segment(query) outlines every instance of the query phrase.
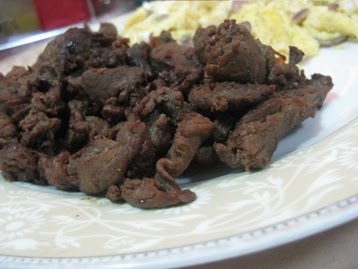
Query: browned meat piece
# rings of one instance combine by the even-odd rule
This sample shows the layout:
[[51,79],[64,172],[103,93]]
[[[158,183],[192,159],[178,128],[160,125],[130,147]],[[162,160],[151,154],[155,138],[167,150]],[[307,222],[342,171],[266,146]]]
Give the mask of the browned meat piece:
[[7,144],[11,143],[16,142],[17,138],[17,128],[14,122],[11,117],[0,111],[0,149],[6,145]]
[[87,29],[71,28],[62,35],[49,42],[43,53],[39,57],[37,62],[33,68],[38,70],[41,77],[45,73],[47,73],[46,80],[54,80],[61,79],[62,75],[76,74],[80,74],[89,67],[113,67],[126,62],[126,51],[128,47],[128,40],[120,38],[115,39],[112,35],[108,36],[100,33],[94,33]]
[[173,39],[171,37],[170,33],[166,32],[162,32],[160,36],[151,39],[152,50],[151,53],[151,63],[154,72],[158,73],[160,78],[163,79],[167,86],[186,92],[195,84],[201,81],[203,77],[203,70],[199,60],[195,52],[194,48],[180,45]]
[[57,86],[52,88],[47,92],[36,92],[32,94],[31,107],[33,107],[40,111],[44,112],[45,113],[49,116],[57,116],[64,111],[65,105],[63,101],[61,100],[61,96],[60,87]]
[[174,134],[174,129],[172,124],[171,123],[169,117],[164,114],[158,114],[153,121],[154,122],[149,123],[149,130],[152,143],[158,156],[161,156],[169,149],[172,138]]
[[131,119],[127,121],[120,124],[119,130],[117,134],[116,140],[119,144],[124,146],[128,144],[133,138],[134,135],[137,140],[139,146],[138,151],[131,161],[128,167],[126,174],[127,177],[138,177],[140,178],[153,173],[155,161],[155,149],[151,140],[150,134],[148,129],[145,123],[135,119]]
[[87,116],[85,119],[86,123],[88,126],[88,130],[89,130],[88,134],[88,138],[90,141],[94,139],[103,138],[115,139],[115,132],[106,121],[101,118],[94,116]]
[[[272,48],[261,44],[261,49],[263,53],[266,53],[267,64],[269,72],[267,80],[268,83],[273,83],[282,88],[295,88],[305,80],[304,74],[300,72],[296,64],[302,60],[304,53],[295,47],[290,46],[289,55],[289,63],[285,63],[286,59],[283,55],[279,55],[278,53],[274,52]],[[275,54],[280,57],[274,57]]]
[[179,123],[178,127],[175,134],[173,143],[166,157],[158,160],[156,164],[157,174],[160,177],[168,181],[171,185],[176,186],[179,190],[179,187],[174,178],[174,177],[178,176],[184,172],[194,157],[197,150],[200,146],[211,134],[215,128],[214,123],[207,118],[197,113],[193,112],[191,113],[187,113],[183,121]]
[[[148,138],[149,134],[145,127],[144,123],[133,122],[129,127],[123,129],[121,138],[118,142],[108,139],[95,139],[79,151],[72,155],[67,152],[63,152],[52,158],[42,157],[39,162],[39,166],[41,177],[45,179],[51,184],[61,189],[74,190],[79,189],[88,194],[100,194],[106,192],[109,187],[114,184],[121,184],[124,176],[128,171],[132,171],[133,174],[138,173],[144,173],[139,169],[146,169],[145,163],[151,162],[154,167],[154,157],[149,155],[148,150],[151,149]],[[147,157],[149,160],[144,160],[143,156]],[[124,131],[126,135],[124,138]]]
[[245,83],[262,83],[266,80],[267,74],[265,57],[261,53],[258,41],[254,39],[246,27],[236,24],[235,20],[226,20],[214,30],[214,26],[210,26],[205,29],[199,28],[196,32],[194,38],[194,45],[202,60],[206,65],[205,70],[208,75],[219,81],[235,81]]
[[144,139],[142,143],[141,142],[141,147],[139,151],[134,157],[129,166],[127,170],[126,176],[132,178],[143,178],[144,176],[148,176],[153,175],[155,170],[155,166],[156,154],[155,149],[149,135],[149,131],[147,130],[146,130]]
[[44,152],[51,155],[55,154],[57,150],[57,146],[56,144],[55,137],[61,126],[61,120],[55,117],[53,118],[48,117],[46,114],[40,111],[33,107],[28,114],[24,119],[20,121],[19,125],[21,132],[21,137],[20,141],[22,145]]
[[121,198],[121,194],[120,187],[117,185],[111,185],[108,189],[106,196],[110,201],[115,202],[122,202],[124,201],[122,197]]
[[140,115],[138,116],[145,116],[152,112],[159,104],[160,106],[159,110],[169,116],[173,123],[177,123],[184,118],[184,98],[181,92],[177,91],[171,89],[166,87],[162,87],[157,90],[152,91],[141,100],[135,108],[134,111]]
[[78,179],[75,177],[69,175],[67,169],[67,165],[70,159],[70,153],[66,151],[53,157],[41,156],[38,163],[38,168],[40,177],[46,181],[51,185],[63,190],[78,190]]
[[113,140],[105,139],[98,139],[91,142],[74,155],[70,160],[67,170],[70,176],[78,178],[79,185],[79,189],[86,194],[96,195],[105,193],[110,185],[120,184],[124,179],[124,175],[130,162],[140,149],[140,140],[135,136],[133,136],[127,145],[122,145]]
[[275,91],[276,87],[272,85],[245,84],[241,84],[233,82],[223,82],[219,83],[213,83],[199,86],[191,90],[189,96],[189,101],[200,109],[214,111],[219,111],[221,112],[229,110],[231,111],[247,109],[265,99]]
[[149,77],[152,77],[153,75],[150,64],[150,59],[151,47],[148,43],[142,42],[141,43],[137,43],[135,44],[127,50],[128,60],[129,64],[135,66],[142,68],[146,71]]
[[217,41],[217,27],[213,25],[211,25],[205,28],[203,28],[199,27],[196,31],[193,38],[193,42],[195,47],[196,52],[201,62],[205,65],[210,61],[212,46],[214,46]]
[[63,143],[63,148],[71,152],[73,152],[79,149],[89,141],[100,138],[105,138],[114,139],[115,135],[115,130],[110,127],[109,123],[101,118],[94,116],[85,116],[86,110],[87,110],[86,106],[83,102],[76,100],[71,100],[68,105],[70,111],[70,115],[67,132],[66,131]]
[[69,116],[69,120],[68,124],[63,143],[63,148],[72,152],[79,150],[83,145],[87,142],[88,138],[89,127],[85,120],[86,107],[85,103],[77,100],[72,100],[68,102]]
[[218,81],[234,81],[244,83],[278,83],[282,86],[294,84],[297,85],[302,79],[298,69],[294,64],[302,59],[302,52],[295,48],[292,48],[292,52],[290,58],[290,62],[286,65],[284,57],[276,57],[278,54],[270,47],[262,44],[259,40],[255,40],[249,31],[244,25],[236,24],[235,20],[226,20],[216,28],[215,26],[210,26],[204,29],[200,27],[196,32],[194,38],[194,45],[201,61],[206,64],[205,70],[208,75]]
[[293,46],[290,46],[289,49],[289,63],[293,65],[297,64],[302,61],[304,54],[302,51],[297,48]]
[[13,119],[16,122],[20,121],[27,114],[30,109],[31,95],[31,91],[29,85],[32,78],[32,73],[28,70],[22,67],[14,67],[5,77],[0,75],[0,110],[6,111]]
[[333,85],[330,77],[319,75],[314,75],[311,80],[302,85],[297,89],[288,90],[274,96],[261,104],[256,108],[250,111],[238,121],[234,131],[230,134],[226,145],[222,144],[215,144],[214,147],[220,159],[230,167],[249,170],[261,169],[268,164],[275,149],[280,139],[288,133],[291,129],[299,124],[308,117],[313,117],[316,110],[321,107],[327,94]]
[[113,24],[109,23],[100,23],[100,28],[98,32],[104,35],[105,37],[110,38],[116,38],[118,35],[117,29]]
[[44,184],[45,182],[39,179],[37,168],[38,154],[34,151],[25,147],[20,144],[9,144],[0,149],[0,169],[7,180],[16,181],[34,182],[40,184]]
[[141,179],[126,179],[123,185],[120,187],[121,197],[130,204],[137,207],[142,208],[160,208],[167,207],[180,204],[190,203],[196,199],[196,195],[189,190],[185,190],[169,191],[165,190],[161,184],[157,179],[147,178]]
[[114,97],[110,97],[112,98],[107,99],[105,103],[102,108],[101,114],[104,119],[108,122],[113,123],[117,123],[125,119],[125,114],[126,106],[120,104],[118,98]]
[[234,116],[228,113],[223,113],[225,114],[218,115],[216,116],[214,121],[215,127],[213,134],[213,141],[216,142],[222,142],[226,141],[227,138],[230,131],[234,126],[237,120]]
[[141,92],[143,85],[146,81],[144,70],[137,67],[121,66],[114,68],[105,68],[97,69],[91,68],[84,72],[81,76],[74,78],[70,78],[68,82],[72,88],[71,91],[77,92],[82,97],[89,97],[91,101],[96,102],[103,105],[109,97],[117,97],[120,102],[126,103],[131,99],[131,95],[137,97],[136,94],[139,94],[138,98],[144,96]]
[[211,146],[203,146],[199,148],[198,149],[193,159],[193,163],[200,165],[215,165],[217,162],[218,164],[219,159],[213,147]]

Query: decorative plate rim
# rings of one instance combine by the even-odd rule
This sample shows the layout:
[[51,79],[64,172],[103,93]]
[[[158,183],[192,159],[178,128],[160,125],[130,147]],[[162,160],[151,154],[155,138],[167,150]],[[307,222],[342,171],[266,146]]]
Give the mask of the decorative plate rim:
[[[225,237],[192,244],[169,248],[150,251],[106,256],[76,257],[33,257],[6,255],[0,255],[0,266],[5,265],[10,269],[36,268],[40,269],[49,267],[54,268],[79,268],[76,266],[86,266],[87,269],[104,268],[122,269],[123,268],[168,268],[172,262],[171,257],[182,254],[182,258],[176,263],[176,267],[202,264],[214,261],[218,261],[250,254],[296,241],[338,226],[358,218],[358,194],[357,194],[314,211],[292,218],[253,230]],[[238,243],[245,243],[244,247]],[[219,247],[222,251],[216,251]],[[321,220],[326,217],[325,221]]]

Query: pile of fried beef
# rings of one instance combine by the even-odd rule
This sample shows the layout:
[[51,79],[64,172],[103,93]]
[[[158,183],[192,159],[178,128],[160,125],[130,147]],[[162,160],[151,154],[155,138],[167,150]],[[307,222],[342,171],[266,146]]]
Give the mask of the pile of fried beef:
[[6,179],[53,185],[62,190],[81,191],[89,195],[105,195],[113,202],[125,201],[134,206],[144,208],[161,208],[191,202],[196,199],[195,193],[181,188],[175,179],[191,165],[212,165],[221,162],[235,169],[249,171],[261,169],[267,165],[280,139],[321,107],[326,96],[333,85],[330,77],[316,74],[309,79],[295,66],[304,56],[298,48],[291,47],[288,61],[268,46],[253,38],[244,25],[238,24],[233,20],[225,20],[221,25],[198,29],[193,39],[193,46],[179,45],[168,32],[162,32],[159,36],[151,38],[149,43],[141,43],[129,46],[129,40],[118,36],[115,26],[103,23],[98,33],[87,29],[72,28],[49,43],[34,65],[30,67],[15,67],[6,75],[0,75],[0,168]]

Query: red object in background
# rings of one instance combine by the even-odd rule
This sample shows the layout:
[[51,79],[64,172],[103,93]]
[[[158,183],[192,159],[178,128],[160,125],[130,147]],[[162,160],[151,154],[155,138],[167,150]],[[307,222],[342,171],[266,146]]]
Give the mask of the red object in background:
[[49,30],[51,29],[65,26],[83,21],[88,20],[90,16],[89,12],[87,7],[86,0],[33,0],[33,2],[37,12],[38,19],[43,30]]

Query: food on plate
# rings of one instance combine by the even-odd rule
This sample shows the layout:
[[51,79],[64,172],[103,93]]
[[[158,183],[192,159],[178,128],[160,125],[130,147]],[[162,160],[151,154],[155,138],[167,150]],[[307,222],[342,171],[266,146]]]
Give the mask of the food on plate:
[[302,59],[303,53],[295,47],[290,47],[288,62],[283,56],[253,37],[245,26],[232,20],[225,20],[221,25],[197,29],[193,39],[193,46],[180,45],[167,31],[152,37],[149,43],[141,42],[129,47],[129,40],[118,36],[112,25],[104,24],[98,33],[87,29],[72,28],[49,43],[34,65],[30,67],[14,67],[8,74],[0,76],[0,168],[5,178],[11,181],[17,180],[52,185],[62,190],[81,191],[89,195],[105,196],[114,202],[126,202],[139,208],[159,208],[192,202],[196,199],[196,194],[187,189],[183,191],[175,178],[179,176],[191,165],[212,165],[221,162],[235,169],[250,171],[264,168],[269,162],[279,140],[308,117],[313,117],[333,85],[330,77],[315,73],[310,80],[296,66]]
[[255,1],[249,1],[249,4],[244,5],[236,12],[231,15],[231,18],[241,21],[249,21],[253,35],[259,38],[263,43],[271,45],[274,49],[283,54],[288,55],[288,45],[295,46],[304,52],[307,57],[311,57],[317,54],[320,46],[327,46],[339,44],[349,38],[358,40],[358,2],[355,0],[327,0],[323,1],[311,0],[300,0],[296,1],[284,0],[257,0]]
[[142,41],[148,41],[151,34],[152,35],[157,36],[164,30],[170,31],[174,39],[175,39],[180,43],[184,43],[190,41],[195,31],[199,27],[205,27],[214,24],[220,24],[224,19],[229,17],[231,10],[231,1],[207,1],[160,1],[144,2],[142,6],[138,8],[128,19],[123,30],[123,34],[130,39],[133,44]]
[[157,35],[163,30],[169,29],[175,39],[182,43],[188,42],[193,35],[197,27],[206,27],[212,24],[216,25],[225,18],[229,17],[245,24],[250,29],[252,34],[266,44],[270,45],[277,51],[287,56],[289,52],[288,47],[293,46],[297,47],[305,53],[305,57],[311,57],[317,54],[320,46],[327,46],[336,45],[349,39],[358,40],[358,2],[354,0],[327,0],[323,1],[307,0],[290,1],[286,0],[250,0],[246,1],[233,0],[229,1],[157,1],[145,3],[130,16],[124,28],[123,34],[129,37],[132,42],[147,41],[151,33]]

